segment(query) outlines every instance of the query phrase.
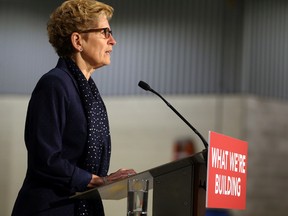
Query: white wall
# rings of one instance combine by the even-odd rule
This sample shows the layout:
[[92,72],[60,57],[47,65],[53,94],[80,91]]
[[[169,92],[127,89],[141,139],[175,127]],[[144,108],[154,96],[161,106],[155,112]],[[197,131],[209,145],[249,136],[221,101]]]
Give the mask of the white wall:
[[26,155],[23,138],[24,136],[24,127],[27,103],[27,97],[5,97],[1,96],[0,99],[0,166],[0,211],[0,215],[6,216],[11,215],[11,211],[16,195],[23,180],[26,170]]
[[248,171],[247,206],[246,210],[235,215],[248,216],[267,216],[271,215],[276,216],[287,216],[288,190],[288,172],[287,168],[288,148],[288,103],[284,101],[266,100],[258,98],[248,98],[246,104],[247,116],[245,126],[245,132],[249,145]]
[[[203,145],[186,124],[177,116],[158,98],[152,96],[146,97],[107,98],[106,102],[109,113],[113,145],[112,152],[111,171],[115,170],[122,166],[135,169],[139,172],[172,161],[172,146],[175,139],[184,136],[192,136],[197,142],[197,151],[203,150]],[[243,124],[243,110],[245,99],[237,96],[228,97],[210,96],[195,96],[171,97],[166,98],[208,141],[208,131],[213,130],[219,132],[223,130],[228,135],[240,138]],[[108,216],[126,215],[126,199],[118,201],[105,201],[105,208]],[[150,191],[149,204],[148,209],[151,216],[151,202],[152,194]]]
[[[203,150],[203,145],[190,129],[158,98],[154,96],[149,97],[143,96],[137,97],[126,97],[104,98],[108,110],[111,127],[112,139],[113,144],[112,149],[112,158],[110,171],[112,172],[122,167],[133,168],[139,172],[172,161],[172,146],[175,139],[184,136],[189,136],[194,137],[197,142],[197,151]],[[23,135],[26,111],[29,97],[23,96],[0,96],[0,117],[1,121],[0,130],[0,162],[1,175],[0,182],[0,215],[5,216],[10,215],[13,204],[24,177],[26,169],[26,152],[23,139]],[[210,129],[219,132],[225,129],[226,134],[232,136],[240,138],[243,118],[242,108],[243,98],[235,96],[231,97],[207,96],[202,97],[196,96],[170,97],[166,99],[201,132],[206,139]],[[105,208],[108,215],[125,215],[126,209],[126,200],[119,201],[105,201]]]
[[[286,215],[286,205],[288,201],[288,189],[287,185],[288,177],[285,167],[288,150],[287,144],[288,136],[288,102],[240,96],[185,96],[181,97],[167,96],[168,101],[202,133],[208,141],[208,131],[211,130],[248,141],[249,147],[247,201],[247,209],[243,211],[234,211],[234,215],[241,216],[251,215],[255,216]],[[172,146],[175,139],[184,136],[194,137],[197,142],[197,151],[203,150],[202,144],[190,129],[158,98],[151,96],[104,98],[109,114],[113,145],[112,150],[111,173],[121,167],[133,168],[139,172],[172,161]],[[26,151],[24,145],[23,136],[26,111],[29,97],[24,96],[0,96],[0,185],[0,216],[10,216],[13,204],[24,177],[26,169]],[[106,212],[108,216],[126,215],[126,199],[118,201],[104,201]],[[151,202],[151,194],[149,201]],[[151,212],[151,204],[149,211]]]

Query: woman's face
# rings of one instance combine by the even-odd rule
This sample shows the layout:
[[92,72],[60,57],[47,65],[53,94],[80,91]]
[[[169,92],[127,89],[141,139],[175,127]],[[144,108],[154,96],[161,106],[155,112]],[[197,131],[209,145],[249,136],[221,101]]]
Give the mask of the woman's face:
[[[111,53],[112,51],[112,47],[117,43],[111,34],[107,39],[105,36],[104,30],[100,30],[98,31],[92,31],[88,33],[84,33],[82,34],[86,34],[83,38],[83,45],[82,43],[83,50],[81,53],[81,55],[86,65],[91,67],[94,69],[110,64],[111,59],[110,58]],[[96,29],[109,28],[111,31],[109,23],[105,15],[101,16],[98,21],[96,26],[91,26],[91,29]]]

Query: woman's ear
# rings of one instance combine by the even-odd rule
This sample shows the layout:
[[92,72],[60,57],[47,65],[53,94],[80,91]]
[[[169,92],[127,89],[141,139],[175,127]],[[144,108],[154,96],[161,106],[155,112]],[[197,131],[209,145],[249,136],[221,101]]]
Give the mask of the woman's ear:
[[82,38],[80,34],[76,32],[73,32],[71,35],[71,42],[75,50],[79,51],[79,52],[83,51],[82,44],[81,40]]

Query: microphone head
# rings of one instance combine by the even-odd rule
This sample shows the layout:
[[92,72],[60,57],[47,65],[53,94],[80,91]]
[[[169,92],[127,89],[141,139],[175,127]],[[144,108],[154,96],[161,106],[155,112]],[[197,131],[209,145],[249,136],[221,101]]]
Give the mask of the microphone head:
[[151,89],[151,88],[146,82],[142,81],[141,80],[138,84],[138,86],[147,91],[150,91]]

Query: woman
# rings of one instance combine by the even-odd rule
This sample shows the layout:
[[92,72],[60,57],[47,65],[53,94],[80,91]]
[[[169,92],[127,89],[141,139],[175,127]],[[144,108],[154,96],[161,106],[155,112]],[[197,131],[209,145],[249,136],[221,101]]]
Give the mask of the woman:
[[25,142],[28,153],[28,163],[27,174],[14,206],[12,215],[42,215],[62,215],[104,215],[103,205],[100,198],[92,200],[83,200],[58,207],[51,207],[51,204],[64,199],[75,193],[79,192],[121,179],[125,178],[136,173],[133,169],[121,169],[107,176],[111,151],[109,125],[105,106],[91,75],[97,68],[110,64],[110,55],[116,42],[112,35],[109,21],[113,13],[112,7],[93,0],[67,0],[53,12],[47,26],[49,41],[55,49],[60,58],[56,67],[42,77],[37,84],[32,94],[28,108],[25,129]]

